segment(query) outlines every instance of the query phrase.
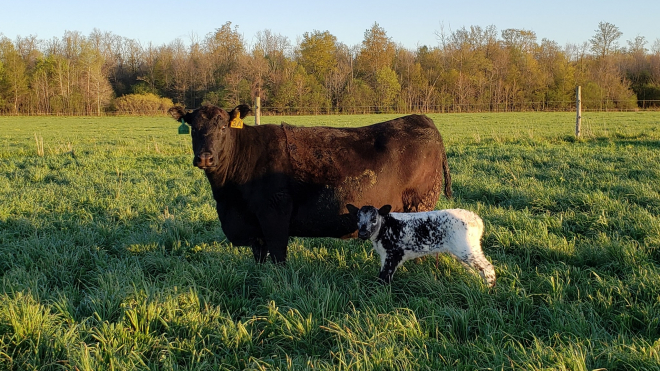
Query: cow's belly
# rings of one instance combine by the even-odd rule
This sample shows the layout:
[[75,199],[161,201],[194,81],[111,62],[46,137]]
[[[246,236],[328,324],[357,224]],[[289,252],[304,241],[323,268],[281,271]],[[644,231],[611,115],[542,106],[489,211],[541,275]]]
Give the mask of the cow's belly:
[[251,246],[258,237],[259,239],[262,234],[258,226],[252,226],[255,228],[251,228],[251,226],[244,225],[239,227],[228,225],[228,223],[222,223],[221,227],[228,241],[237,246]]
[[[352,187],[308,184],[297,182],[289,182],[289,188],[281,192],[289,194],[289,200],[293,203],[290,218],[288,235],[300,237],[334,237],[339,238],[354,237],[357,229],[357,221],[354,216],[349,214],[346,205],[350,203],[358,207],[369,205],[380,207],[386,204],[391,205],[393,211],[399,212],[406,211],[402,201],[409,189],[401,189],[401,185],[380,183],[373,185]],[[230,242],[236,245],[252,245],[255,240],[263,237],[262,226],[256,216],[263,214],[262,207],[283,206],[276,203],[269,202],[268,193],[277,193],[275,187],[267,188],[268,192],[261,189],[252,189],[253,193],[258,191],[260,202],[250,204],[242,197],[237,194],[224,198],[222,205],[218,207],[218,215],[221,222],[223,231]]]
[[322,217],[293,217],[290,224],[290,235],[300,237],[333,237],[338,238],[347,237],[357,230],[357,222],[350,215],[346,214],[343,215],[335,214]]
[[290,235],[301,237],[334,237],[339,238],[356,237],[357,221],[354,216],[349,214],[346,205],[350,203],[360,207],[366,205],[382,206],[389,203],[395,211],[403,211],[401,190],[393,189],[367,189],[361,188],[359,192],[354,189],[349,190],[343,187],[322,186],[314,185],[300,186],[291,193],[294,203],[290,226]]

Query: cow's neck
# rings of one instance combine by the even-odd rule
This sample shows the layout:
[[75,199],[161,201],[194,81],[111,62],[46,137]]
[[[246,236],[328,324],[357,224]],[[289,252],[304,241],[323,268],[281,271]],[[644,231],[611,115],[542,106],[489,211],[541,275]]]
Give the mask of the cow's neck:
[[229,136],[224,142],[224,147],[218,155],[218,160],[219,166],[210,170],[206,170],[206,174],[210,181],[212,186],[223,186],[229,183],[237,184],[241,184],[246,182],[253,171],[256,158],[255,151],[259,150],[259,146],[254,144],[254,135],[252,127],[246,126],[242,129],[230,129]]

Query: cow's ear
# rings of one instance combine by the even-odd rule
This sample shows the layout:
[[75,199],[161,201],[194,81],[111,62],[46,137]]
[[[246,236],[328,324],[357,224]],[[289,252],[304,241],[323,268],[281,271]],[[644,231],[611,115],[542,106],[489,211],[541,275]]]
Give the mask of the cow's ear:
[[180,121],[182,117],[186,116],[186,110],[181,106],[172,106],[168,111],[168,112],[176,121]]
[[230,117],[232,120],[237,117],[241,119],[245,118],[250,112],[251,110],[249,106],[244,104],[243,104],[234,108],[230,113]]
[[378,211],[379,215],[384,216],[390,213],[392,207],[390,206],[392,205],[385,205],[378,209]]
[[354,215],[358,215],[357,214],[359,210],[357,207],[351,204],[347,204],[346,207],[350,214]]

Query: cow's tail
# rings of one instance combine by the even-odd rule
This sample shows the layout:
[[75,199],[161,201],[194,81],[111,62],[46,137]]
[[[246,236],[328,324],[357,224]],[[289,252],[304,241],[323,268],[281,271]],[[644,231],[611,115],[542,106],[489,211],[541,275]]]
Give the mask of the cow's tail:
[[452,198],[452,188],[451,177],[447,159],[446,151],[443,142],[442,137],[440,137],[441,159],[443,169],[444,181],[444,193],[447,199]]

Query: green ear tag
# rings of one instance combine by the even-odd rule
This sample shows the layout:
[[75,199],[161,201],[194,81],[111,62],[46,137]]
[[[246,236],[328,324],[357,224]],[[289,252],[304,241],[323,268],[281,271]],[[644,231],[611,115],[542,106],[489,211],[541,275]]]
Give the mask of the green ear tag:
[[178,133],[181,134],[188,134],[190,133],[189,128],[185,123],[182,117],[181,121],[181,125],[178,128]]

